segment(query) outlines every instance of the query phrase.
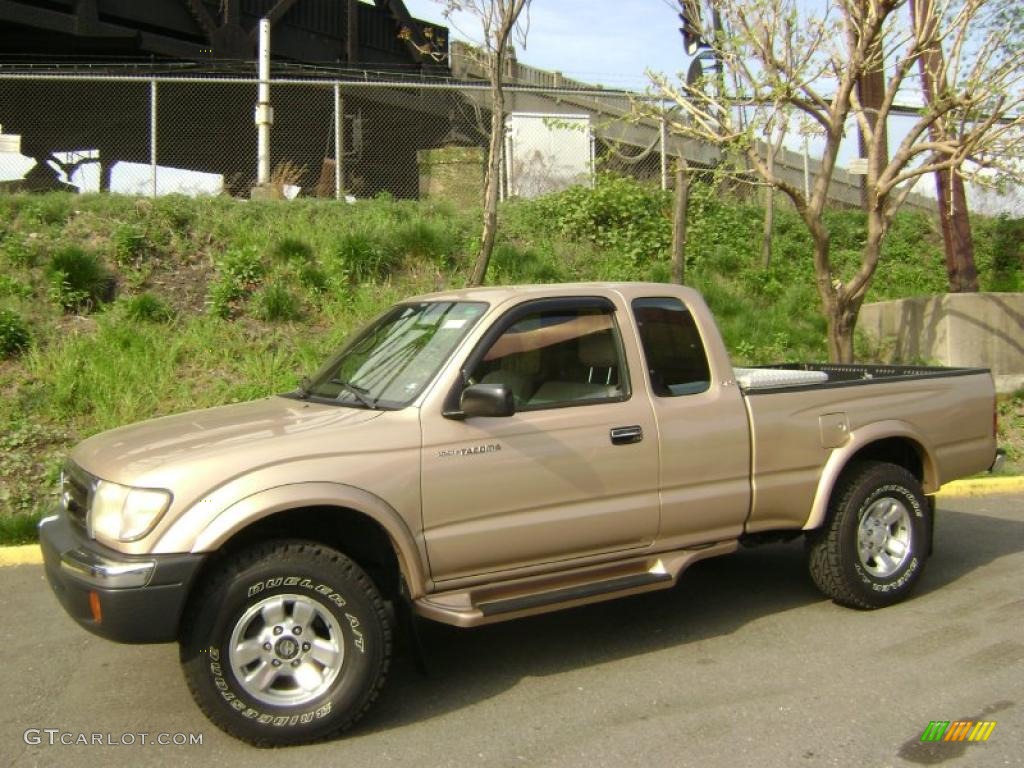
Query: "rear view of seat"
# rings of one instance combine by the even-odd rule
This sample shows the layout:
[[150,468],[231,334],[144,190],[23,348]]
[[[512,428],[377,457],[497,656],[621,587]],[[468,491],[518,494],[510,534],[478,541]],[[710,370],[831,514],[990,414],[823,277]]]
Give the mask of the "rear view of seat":
[[578,344],[579,360],[586,372],[586,381],[566,381],[560,380],[548,381],[541,385],[529,401],[530,405],[537,404],[611,398],[621,394],[621,389],[618,383],[618,355],[613,334],[609,331],[605,331],[581,337]]

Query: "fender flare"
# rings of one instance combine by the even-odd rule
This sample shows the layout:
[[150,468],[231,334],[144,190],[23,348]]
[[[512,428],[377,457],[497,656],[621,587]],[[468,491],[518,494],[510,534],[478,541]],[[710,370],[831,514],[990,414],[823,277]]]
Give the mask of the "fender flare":
[[215,516],[195,539],[191,549],[192,553],[207,553],[217,551],[232,537],[254,523],[278,513],[305,507],[332,507],[348,509],[365,516],[382,527],[390,539],[401,572],[414,598],[423,594],[428,580],[423,553],[404,520],[392,506],[379,497],[356,487],[338,483],[324,482],[302,482],[276,486],[256,493],[234,502]]
[[851,432],[849,440],[841,447],[832,451],[822,470],[808,519],[803,526],[803,530],[816,529],[824,523],[832,492],[842,473],[856,454],[871,444],[893,438],[907,440],[915,446],[920,454],[922,466],[922,484],[926,494],[935,493],[941,484],[937,466],[927,441],[911,424],[897,420],[887,420],[866,425]]

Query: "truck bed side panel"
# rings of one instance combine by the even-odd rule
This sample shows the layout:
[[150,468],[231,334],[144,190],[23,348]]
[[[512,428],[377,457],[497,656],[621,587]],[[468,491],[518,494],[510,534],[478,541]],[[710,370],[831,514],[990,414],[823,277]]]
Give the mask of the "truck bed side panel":
[[901,433],[918,444],[923,454],[925,492],[935,492],[944,481],[987,469],[994,455],[995,445],[992,430],[992,383],[987,371],[965,375],[934,375],[888,381],[876,380],[841,386],[828,385],[749,393],[745,398],[751,425],[753,449],[753,499],[748,532],[803,527],[814,502],[823,468],[835,450],[851,455],[875,438],[867,438],[871,425],[888,424],[885,434]]

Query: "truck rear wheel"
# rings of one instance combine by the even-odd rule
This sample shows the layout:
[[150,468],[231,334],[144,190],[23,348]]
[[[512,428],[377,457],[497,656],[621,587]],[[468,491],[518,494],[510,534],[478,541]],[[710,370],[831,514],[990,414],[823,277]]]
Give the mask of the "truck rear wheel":
[[385,680],[391,652],[391,631],[380,594],[365,572],[346,555],[313,542],[287,541],[258,545],[231,558],[206,580],[206,586],[194,602],[182,632],[180,655],[185,676],[195,701],[214,724],[231,735],[258,746],[276,746],[309,742],[338,734],[353,725],[374,702]]
[[808,535],[808,556],[810,573],[819,590],[839,604],[864,609],[884,607],[903,600],[912,590],[923,570],[930,540],[931,517],[928,505],[918,480],[903,467],[885,462],[865,461],[850,465],[834,489],[824,527]]

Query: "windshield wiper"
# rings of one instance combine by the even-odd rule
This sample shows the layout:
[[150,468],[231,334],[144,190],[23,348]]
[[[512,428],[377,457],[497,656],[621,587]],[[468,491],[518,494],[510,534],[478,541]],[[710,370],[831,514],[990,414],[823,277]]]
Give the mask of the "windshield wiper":
[[339,385],[342,389],[350,392],[361,404],[370,409],[376,409],[376,401],[368,396],[370,390],[340,378],[335,377],[329,380],[329,383]]

